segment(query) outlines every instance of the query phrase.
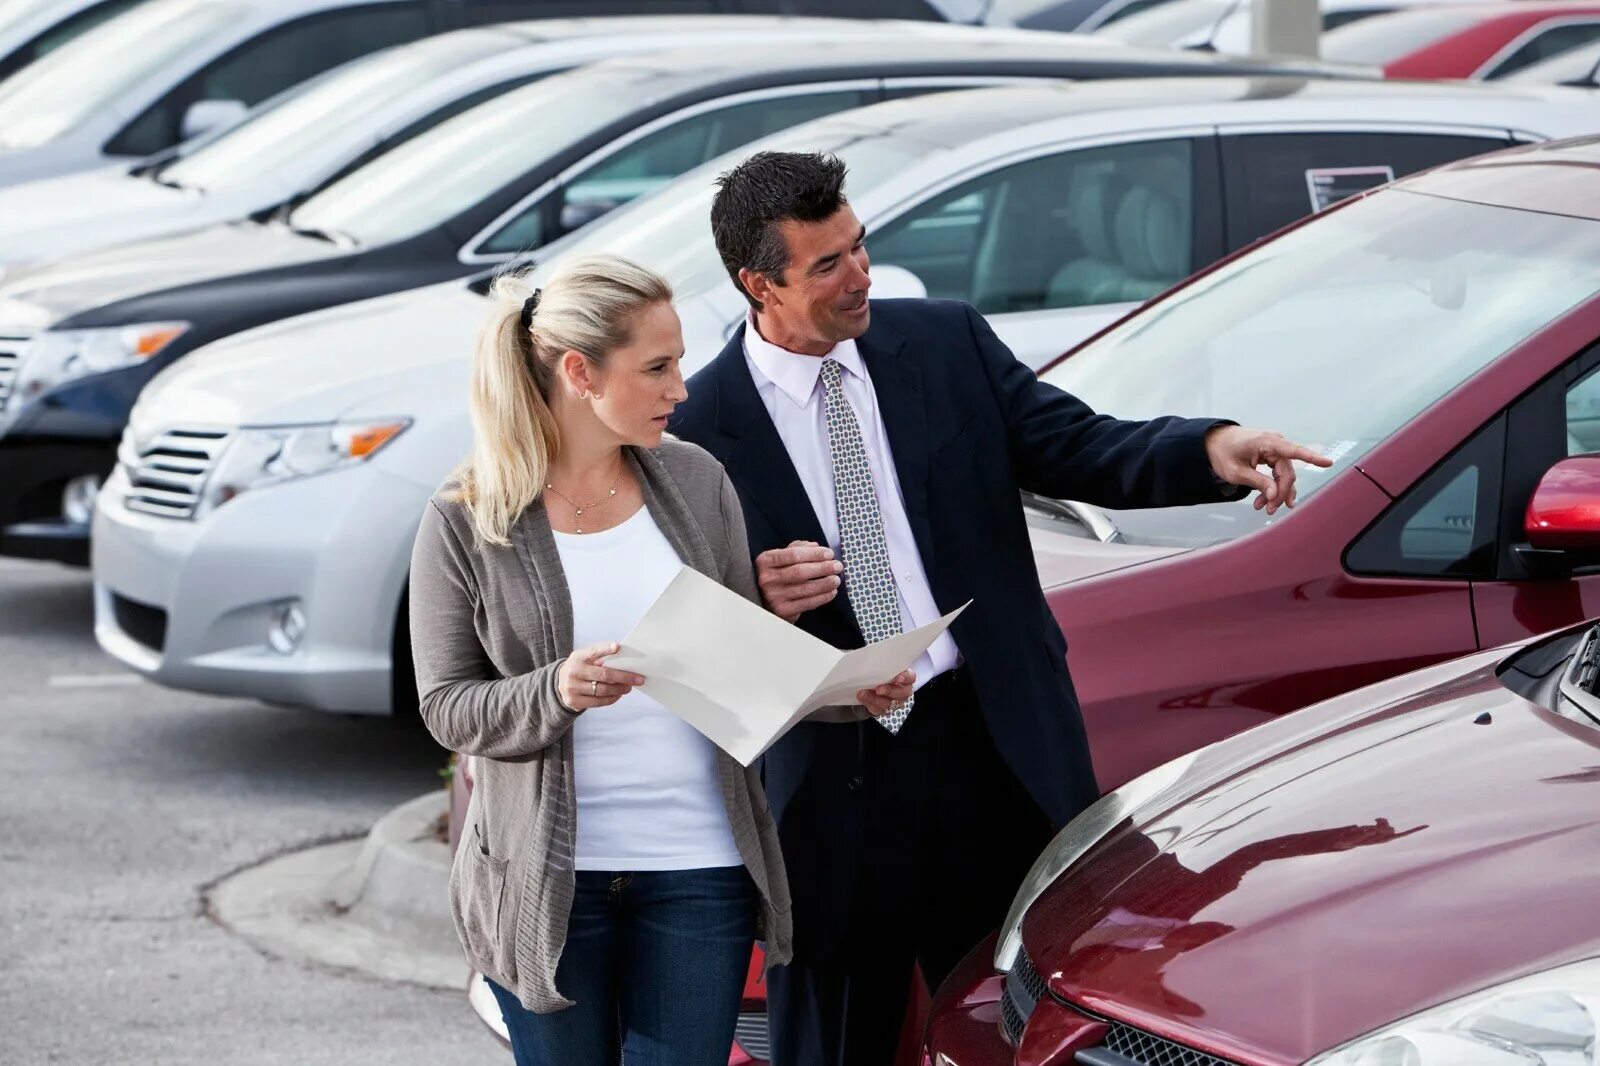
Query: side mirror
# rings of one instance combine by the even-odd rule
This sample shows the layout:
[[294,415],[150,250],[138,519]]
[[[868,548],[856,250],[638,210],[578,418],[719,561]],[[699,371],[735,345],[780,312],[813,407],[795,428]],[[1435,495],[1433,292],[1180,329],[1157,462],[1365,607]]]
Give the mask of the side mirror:
[[1600,455],[1582,455],[1561,460],[1549,469],[1539,482],[1525,511],[1524,530],[1528,545],[1517,550],[1534,571],[1546,574],[1569,573],[1575,568],[1600,564]]
[[562,235],[582,228],[620,206],[620,202],[613,200],[580,200],[566,203],[561,209],[558,221]]
[[181,139],[187,140],[232,124],[242,118],[248,111],[247,105],[239,99],[222,100],[201,100],[191,105],[184,114],[180,129]]
[[871,266],[870,273],[872,284],[869,294],[874,298],[926,298],[927,293],[926,285],[917,275],[907,268],[890,264]]

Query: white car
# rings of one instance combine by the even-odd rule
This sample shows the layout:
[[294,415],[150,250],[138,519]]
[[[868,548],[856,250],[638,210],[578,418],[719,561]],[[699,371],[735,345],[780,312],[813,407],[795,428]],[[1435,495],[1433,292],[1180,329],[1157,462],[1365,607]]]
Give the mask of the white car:
[[[1252,0],[1171,0],[1158,6],[1133,14],[1104,26],[1096,31],[1098,35],[1125,43],[1151,47],[1197,48],[1235,54],[1251,53]],[[1320,0],[1322,30],[1328,31],[1364,18],[1446,0]]]
[[[0,82],[0,186],[128,162],[153,155],[187,139],[238,120],[249,107],[326,70],[373,51],[463,25],[456,13],[476,6],[443,0],[148,0],[128,12],[96,26]],[[505,11],[503,3],[482,6]]]
[[145,0],[0,0],[0,81],[85,31],[132,8]]
[[168,235],[262,213],[299,197],[490,97],[554,72],[608,58],[676,46],[730,44],[793,38],[970,34],[984,32],[937,23],[905,23],[876,20],[684,15],[529,21],[461,30],[394,47],[338,67],[261,105],[241,122],[185,144],[178,153],[132,166],[107,168],[0,188],[0,274],[35,260],[61,258],[98,247]]
[[[289,319],[203,348],[152,381],[134,409],[115,471],[98,498],[91,537],[97,640],[111,655],[160,684],[350,712],[383,713],[415,703],[404,618],[410,545],[426,500],[471,447],[466,400],[471,342],[488,306],[472,287],[454,282]],[[1524,91],[1456,85],[1177,78],[974,90],[882,104],[800,126],[747,149],[831,150],[847,161],[851,204],[867,226],[879,297],[886,287],[972,301],[1020,356],[1035,367],[1197,268],[1298,216],[1389,176],[1507,145],[1600,128],[1589,95],[1579,90]],[[542,259],[604,249],[660,269],[674,285],[692,372],[711,361],[745,311],[712,246],[707,215],[715,177],[737,155],[716,161],[540,253]],[[192,498],[182,518],[142,500],[170,496],[177,485]]]

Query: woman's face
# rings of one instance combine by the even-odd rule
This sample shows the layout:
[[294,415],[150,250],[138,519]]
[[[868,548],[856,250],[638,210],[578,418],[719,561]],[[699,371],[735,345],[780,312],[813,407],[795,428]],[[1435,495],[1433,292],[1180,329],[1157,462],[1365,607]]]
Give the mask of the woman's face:
[[688,397],[679,365],[684,353],[681,324],[671,303],[662,302],[644,308],[634,313],[631,343],[612,352],[601,368],[589,366],[592,406],[597,417],[622,443],[649,449],[658,447],[674,407]]

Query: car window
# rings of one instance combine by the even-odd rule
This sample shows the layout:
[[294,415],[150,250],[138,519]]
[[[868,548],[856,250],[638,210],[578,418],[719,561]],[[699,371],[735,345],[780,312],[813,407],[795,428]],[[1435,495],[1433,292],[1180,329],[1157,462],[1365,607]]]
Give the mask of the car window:
[[[125,12],[145,0],[103,0],[103,2],[90,5],[51,26],[29,41],[14,49],[10,55],[0,57],[0,81],[37,59],[54,51],[62,45],[100,24]],[[33,6],[36,0],[26,0],[25,3],[0,8],[0,30],[5,27],[7,11],[14,9],[20,12]]]
[[1600,452],[1600,369],[1592,371],[1567,389],[1565,407],[1567,454],[1572,455]]
[[867,239],[874,264],[900,266],[919,276],[932,298],[966,300],[986,315],[1145,300],[1186,276],[1193,268],[1193,145],[1181,139],[1102,146],[1033,159],[971,180],[908,211]]
[[193,103],[204,100],[236,100],[251,106],[311,77],[370,52],[423,37],[430,31],[427,13],[421,2],[363,5],[329,14],[310,16],[270,30],[222,56],[150,107],[105,147],[110,154],[144,156],[179,142],[184,114]]
[[[449,34],[361,59],[322,76],[257,108],[250,117],[197,147],[186,145],[183,156],[160,171],[163,179],[181,186],[215,190],[257,179],[262,172],[344,145],[347,152],[372,143],[376,130],[417,87],[505,49],[504,43],[488,35]],[[520,82],[507,80],[483,95],[475,93],[441,106],[427,117],[430,126],[462,110],[468,101],[479,102]],[[407,132],[412,136],[424,129],[413,123]]]
[[1542,85],[1563,84],[1594,85],[1596,72],[1600,67],[1600,40],[1587,45],[1575,47],[1567,51],[1524,67],[1506,76],[1504,80],[1513,84],[1535,84]]
[[[1535,332],[1600,291],[1600,223],[1391,190],[1331,210],[1326,217],[1257,246],[1119,324],[1041,375],[1099,410],[1129,419],[1181,413],[1232,419],[1244,425],[1267,425],[1334,458],[1332,472],[1302,467],[1298,491],[1303,502],[1432,405]],[[1174,511],[1159,509],[1118,510],[1112,517],[1129,543],[1195,546],[1233,540],[1271,521],[1245,501]]]
[[1324,33],[1372,16],[1389,13],[1394,8],[1367,7],[1336,11],[1324,12],[1322,18],[1322,26]]
[[[826,123],[785,132],[706,163],[645,201],[613,213],[552,247],[528,279],[531,285],[542,285],[563,258],[597,254],[615,254],[650,266],[665,277],[680,297],[703,292],[713,285],[728,284],[728,276],[716,248],[708,219],[718,176],[755,147],[775,151],[824,151],[839,155],[848,167],[850,192],[857,197],[866,196],[926,158],[948,150],[936,144],[897,139],[888,131],[864,133],[854,129],[828,129]],[[691,374],[710,353],[690,353],[683,371]]]
[[1507,147],[1511,142],[1505,138],[1420,134],[1306,132],[1302,133],[1232,135],[1223,138],[1223,161],[1230,246],[1239,247],[1340,200],[1402,176],[1451,161]]
[[1080,32],[1085,32],[1115,23],[1123,19],[1143,12],[1172,0],[1127,0],[1126,4],[1109,4],[1079,28]]
[[1485,79],[1497,79],[1600,38],[1600,20],[1583,22],[1568,22],[1550,25],[1534,35],[1484,75]]
[[362,244],[388,243],[420,234],[529,179],[530,174],[630,115],[640,106],[641,81],[650,72],[623,65],[614,69],[590,67],[548,77],[505,93],[444,121],[321,190],[295,210],[290,222],[296,227],[345,233]]
[[192,51],[209,49],[210,42],[245,13],[239,5],[223,0],[154,0],[87,32],[0,83],[0,149],[36,147],[49,142],[112,108],[113,103],[153,78],[160,78]]
[[1431,577],[1490,577],[1495,556],[1494,518],[1499,508],[1499,474],[1503,459],[1504,421],[1498,418],[1398,500],[1352,544],[1345,557],[1346,566],[1354,573],[1388,576]]
[[[486,240],[479,250],[489,254],[510,254],[540,245],[563,208],[582,209],[586,221],[662,186],[705,161],[770,134],[828,114],[859,107],[873,101],[877,91],[864,89],[799,94],[748,101],[687,117],[632,142],[574,178],[556,196],[555,206],[541,201],[520,212]],[[581,216],[569,212],[572,221]]]

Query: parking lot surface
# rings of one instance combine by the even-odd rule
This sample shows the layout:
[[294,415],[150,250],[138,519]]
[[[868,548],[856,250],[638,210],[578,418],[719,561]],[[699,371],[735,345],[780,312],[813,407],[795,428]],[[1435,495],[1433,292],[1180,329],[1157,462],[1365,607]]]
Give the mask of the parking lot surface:
[[167,691],[123,674],[94,644],[88,574],[45,564],[0,561],[0,1016],[0,1063],[302,1064],[492,1062],[507,1060],[459,993],[424,989],[267,957],[204,914],[202,889],[230,872],[308,843],[363,834],[384,811],[437,785],[444,755],[421,730],[404,731],[386,720],[350,718]]

